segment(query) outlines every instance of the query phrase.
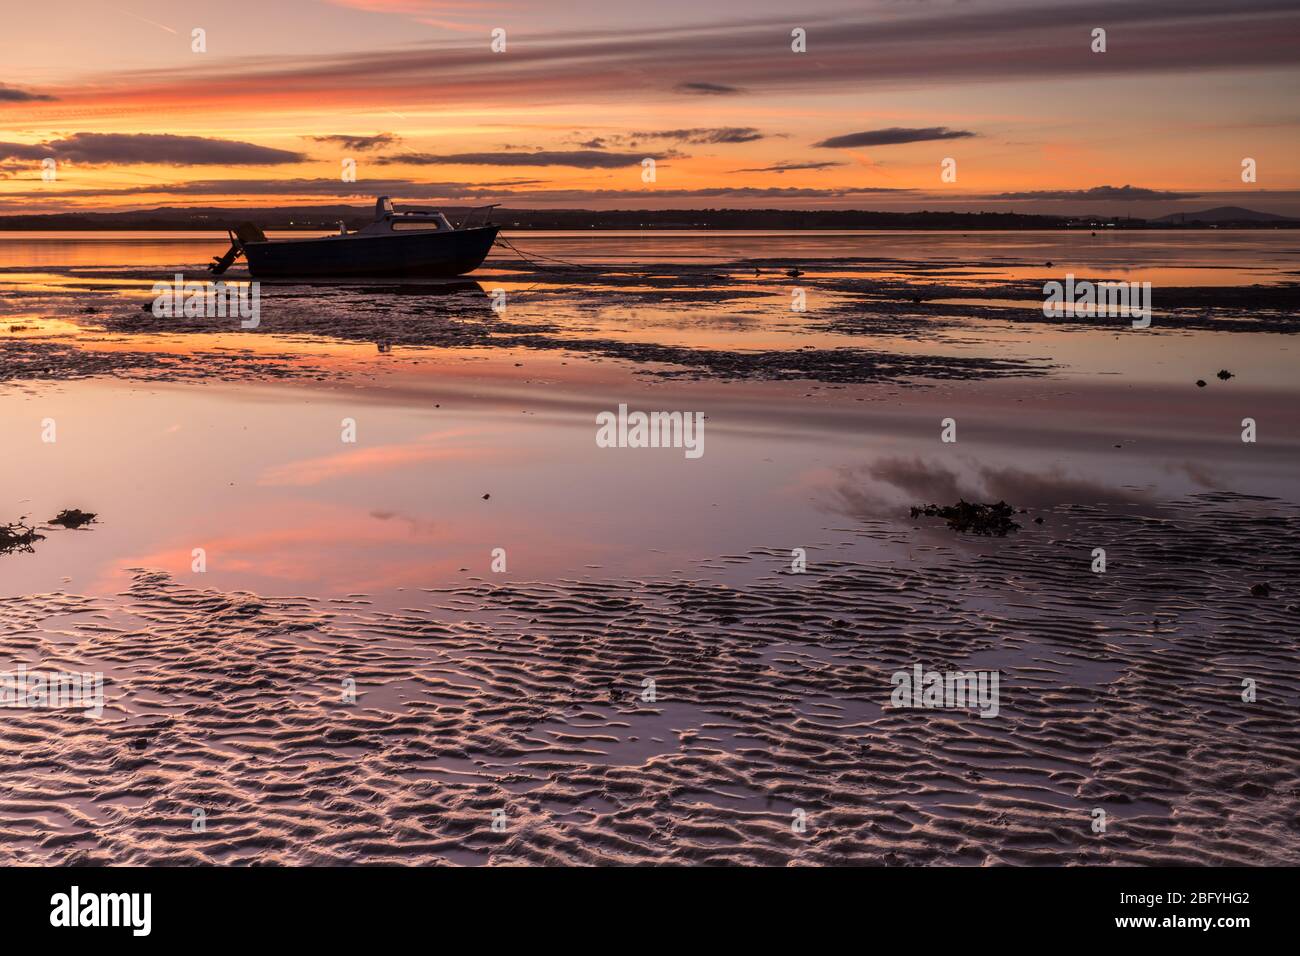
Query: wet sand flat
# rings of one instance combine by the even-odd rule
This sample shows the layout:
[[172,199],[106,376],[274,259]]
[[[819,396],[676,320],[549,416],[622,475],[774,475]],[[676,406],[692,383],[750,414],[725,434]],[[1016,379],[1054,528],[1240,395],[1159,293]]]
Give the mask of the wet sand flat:
[[[203,259],[193,241],[0,243],[0,441],[11,459],[0,474],[0,523],[23,519],[44,530],[30,552],[0,554],[0,667],[103,672],[105,714],[6,708],[0,854],[6,863],[814,864],[1295,864],[1300,861],[1300,676],[1295,623],[1300,616],[1293,248],[1287,236],[1019,236],[637,237],[603,257],[589,237],[515,237],[570,266],[494,257],[474,284],[265,285],[257,330],[223,319],[160,319],[142,308],[152,284]],[[1064,273],[1157,278],[1151,331],[1103,321],[1052,322],[1026,296]],[[595,415],[623,404],[704,414],[705,452],[597,447]],[[915,667],[999,672],[999,713],[893,707],[891,678]],[[1002,539],[962,535],[908,507],[960,499],[1009,501],[1020,529]],[[81,530],[50,529],[44,519],[73,506],[100,516]],[[794,286],[807,290],[807,311],[790,310]],[[1243,418],[1258,422],[1258,441],[1241,441]],[[508,293],[504,313],[487,305],[494,288]],[[940,440],[945,418],[955,419],[957,442]]]

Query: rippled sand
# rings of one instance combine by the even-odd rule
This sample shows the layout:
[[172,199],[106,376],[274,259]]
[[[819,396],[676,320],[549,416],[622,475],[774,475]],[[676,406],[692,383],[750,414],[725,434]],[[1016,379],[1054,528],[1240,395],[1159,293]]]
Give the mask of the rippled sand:
[[[445,863],[1292,864],[1300,863],[1300,729],[1294,720],[1300,689],[1297,640],[1300,510],[1277,503],[1210,494],[1143,516],[1096,508],[1060,508],[1006,540],[971,551],[960,541],[922,549],[907,565],[857,563],[813,547],[806,575],[791,573],[788,553],[765,549],[724,557],[674,579],[489,583],[411,593],[409,608],[379,611],[365,596],[273,598],[200,589],[143,569],[124,595],[97,598],[58,593],[0,601],[0,639],[17,654],[67,669],[105,671],[108,705],[103,719],[52,711],[8,711],[0,741],[7,771],[0,799],[0,860],[6,863]],[[919,662],[929,669],[1000,669],[1001,714],[986,720],[973,711],[890,709],[890,674]],[[1089,551],[1100,541],[1112,549],[1107,574],[1089,572]],[[902,539],[914,532],[878,521],[857,534]],[[1257,702],[1241,701],[1244,677],[1258,680]],[[342,703],[344,678],[356,680],[357,704]],[[1109,815],[1105,834],[1091,831],[1096,807]],[[738,587],[718,583],[722,569],[748,578]],[[1251,596],[1256,582],[1273,582],[1271,597]],[[206,813],[206,830],[193,832],[193,810]],[[791,828],[796,810],[805,811],[806,831]]]
[[[106,712],[0,709],[0,863],[215,863],[1300,864],[1299,484],[1294,257],[1288,236],[1008,236],[626,238],[628,255],[574,267],[493,257],[478,283],[266,285],[260,328],[242,332],[228,319],[158,319],[146,309],[149,285],[205,258],[194,240],[28,247],[0,241],[0,443],[22,467],[0,471],[0,524],[21,519],[44,535],[30,550],[0,555],[0,667],[105,673]],[[1081,275],[1159,279],[1152,331],[1133,334],[1121,321],[1044,321],[1038,287],[1068,267]],[[688,462],[675,450],[612,451],[593,444],[593,414],[620,404],[700,411],[708,423],[707,456]],[[999,710],[891,708],[892,674],[924,669],[1000,672]],[[957,534],[909,505],[1008,500],[1021,528],[996,540]],[[79,532],[47,527],[48,516],[74,506],[101,516]],[[561,237],[547,251],[571,259],[605,239]],[[486,556],[508,544],[510,574],[489,573]],[[938,424],[959,418],[961,441],[942,445]],[[793,279],[809,293],[807,312],[791,311]],[[207,572],[190,568],[196,544],[212,552]],[[1240,440],[1244,417],[1259,419],[1259,442]],[[495,287],[510,293],[504,315],[487,306]],[[794,546],[807,547],[807,573],[792,573]],[[339,441],[345,420],[360,424],[355,445]],[[1105,574],[1091,571],[1095,548],[1107,550]]]

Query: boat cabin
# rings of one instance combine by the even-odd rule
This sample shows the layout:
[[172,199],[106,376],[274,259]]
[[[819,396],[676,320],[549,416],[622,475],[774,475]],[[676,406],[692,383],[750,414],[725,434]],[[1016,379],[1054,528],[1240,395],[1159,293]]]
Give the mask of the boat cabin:
[[399,231],[450,232],[455,228],[440,211],[432,209],[413,208],[397,213],[390,199],[386,196],[377,198],[375,206],[375,221],[351,235],[368,236],[388,234]]

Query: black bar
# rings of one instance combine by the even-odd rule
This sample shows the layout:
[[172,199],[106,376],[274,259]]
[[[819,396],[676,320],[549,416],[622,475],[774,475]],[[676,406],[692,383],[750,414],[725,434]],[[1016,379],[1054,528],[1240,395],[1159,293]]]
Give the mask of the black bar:
[[[242,868],[11,868],[0,872],[5,938],[76,942],[115,939],[128,945],[191,942],[218,943],[375,944],[395,933],[411,933],[433,945],[498,944],[506,937],[534,944],[586,941],[582,948],[608,948],[639,938],[690,943],[758,938],[785,929],[813,938],[859,940],[864,946],[900,931],[930,939],[993,939],[1034,932],[1039,940],[1186,940],[1198,936],[1229,947],[1261,929],[1278,933],[1289,924],[1295,869],[988,868],[730,869],[632,868],[610,869],[424,869],[392,868]],[[51,926],[54,894],[68,894],[75,884],[83,905],[87,894],[150,893],[149,934],[138,938],[130,927]],[[1163,920],[1247,920],[1249,925],[1164,925]],[[1116,920],[1149,918],[1155,926],[1118,925]]]

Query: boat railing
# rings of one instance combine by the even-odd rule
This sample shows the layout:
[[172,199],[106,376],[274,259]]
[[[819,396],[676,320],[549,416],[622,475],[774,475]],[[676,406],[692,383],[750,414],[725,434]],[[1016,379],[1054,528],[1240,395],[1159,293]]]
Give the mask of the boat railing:
[[470,208],[463,220],[454,227],[458,230],[468,229],[476,214],[481,210],[485,212],[484,219],[484,224],[487,225],[486,216],[493,209],[497,208],[502,204],[494,203]]

